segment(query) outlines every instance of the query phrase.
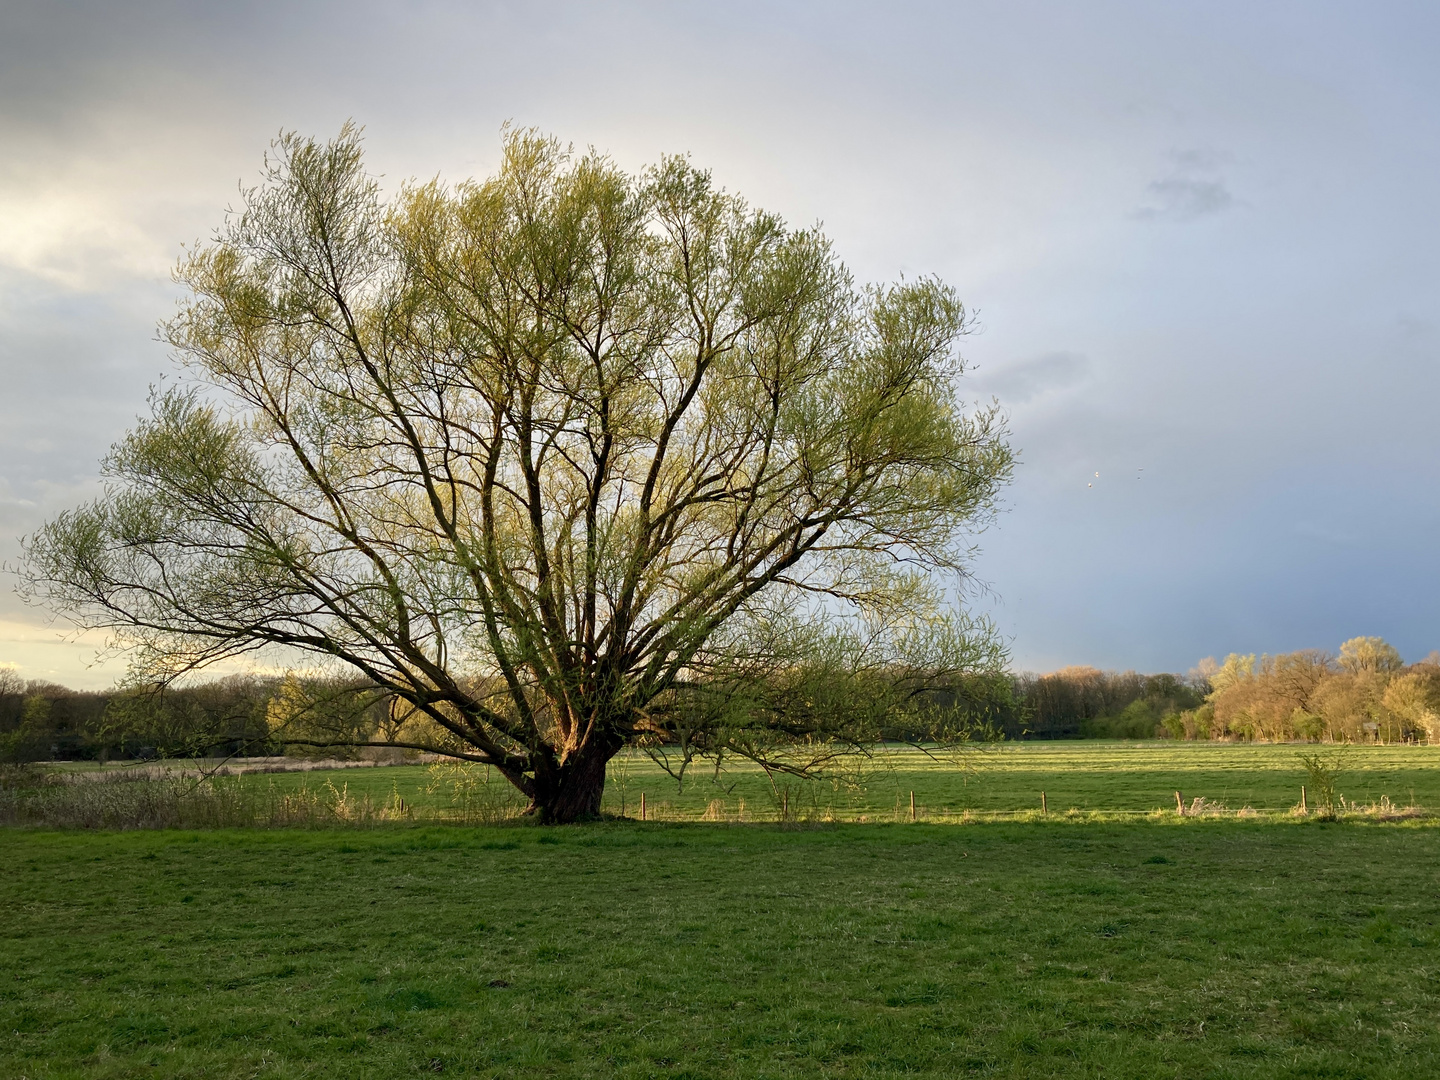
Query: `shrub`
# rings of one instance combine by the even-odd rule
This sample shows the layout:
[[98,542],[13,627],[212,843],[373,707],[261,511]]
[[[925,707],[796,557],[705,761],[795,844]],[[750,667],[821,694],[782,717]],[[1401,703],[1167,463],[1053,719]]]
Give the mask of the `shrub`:
[[1343,761],[1339,753],[1325,754],[1317,752],[1297,755],[1307,775],[1307,787],[1310,798],[1316,808],[1316,817],[1320,820],[1332,820],[1336,819],[1339,803],[1336,790],[1337,779],[1342,770]]

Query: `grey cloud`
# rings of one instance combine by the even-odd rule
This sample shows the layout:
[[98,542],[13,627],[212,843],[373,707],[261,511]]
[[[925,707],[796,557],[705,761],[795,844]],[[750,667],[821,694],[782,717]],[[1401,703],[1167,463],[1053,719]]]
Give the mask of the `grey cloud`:
[[1171,169],[1170,174],[1147,184],[1148,199],[1132,216],[1140,220],[1160,220],[1189,221],[1224,211],[1236,202],[1219,170],[1233,159],[1227,152],[1204,149],[1188,149],[1170,152]]
[[1205,149],[1188,149],[1186,150],[1172,151],[1169,156],[1178,172],[1214,172],[1233,160],[1233,156],[1227,152]]
[[1136,216],[1143,220],[1165,219],[1188,221],[1225,210],[1235,201],[1223,182],[1218,181],[1172,178],[1153,182],[1147,187],[1154,201],[1137,211]]
[[1052,390],[1071,387],[1083,379],[1089,368],[1089,361],[1084,355],[1070,352],[1052,352],[1027,360],[1004,365],[992,371],[980,370],[975,371],[975,381],[984,392],[998,397],[1004,405],[1025,404]]

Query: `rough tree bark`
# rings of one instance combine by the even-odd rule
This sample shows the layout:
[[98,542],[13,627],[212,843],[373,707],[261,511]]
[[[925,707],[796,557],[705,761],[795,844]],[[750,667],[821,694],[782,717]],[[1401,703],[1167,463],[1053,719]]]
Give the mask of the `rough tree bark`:
[[542,824],[565,824],[600,818],[602,811],[602,802],[608,763],[620,748],[620,741],[612,739],[596,739],[588,743],[561,763],[553,755],[542,751],[536,758],[541,763],[536,767],[533,778],[532,809]]

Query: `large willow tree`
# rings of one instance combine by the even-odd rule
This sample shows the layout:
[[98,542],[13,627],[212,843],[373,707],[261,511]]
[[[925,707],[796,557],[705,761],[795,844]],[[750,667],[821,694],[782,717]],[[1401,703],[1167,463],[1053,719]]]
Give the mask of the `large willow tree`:
[[1013,461],[994,407],[966,409],[956,392],[966,312],[952,290],[933,279],[858,289],[820,232],[790,230],[675,157],[638,176],[529,132],[508,134],[499,172],[482,182],[411,185],[387,203],[364,170],[358,133],[349,126],[328,145],[290,135],[277,142],[263,181],[177,273],[191,295],[164,331],[189,373],[110,454],[106,497],[53,521],[28,542],[30,591],[86,625],[110,628],[146,673],[170,676],[262,648],[313,654],[357,673],[413,716],[381,738],[491,764],[528,796],[544,821],[568,821],[598,813],[607,760],[629,742],[749,755],[773,766],[798,743],[822,761],[825,746],[878,737],[944,675],[995,668],[1003,656],[991,629],[952,606],[972,532],[986,520]]

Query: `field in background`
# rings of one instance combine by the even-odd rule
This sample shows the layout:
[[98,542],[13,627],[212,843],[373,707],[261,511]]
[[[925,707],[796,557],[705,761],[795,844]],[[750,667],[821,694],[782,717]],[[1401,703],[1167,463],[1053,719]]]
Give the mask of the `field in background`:
[[[838,776],[811,782],[776,776],[773,784],[755,765],[730,764],[718,778],[700,762],[687,773],[682,787],[642,753],[624,754],[611,763],[604,807],[608,813],[638,818],[643,793],[648,818],[664,820],[774,821],[780,819],[855,821],[908,821],[912,791],[918,820],[947,821],[973,816],[1039,813],[1043,791],[1049,812],[1145,813],[1174,810],[1176,790],[1189,808],[1198,797],[1210,808],[1287,813],[1298,804],[1306,776],[1298,755],[1316,751],[1341,763],[1338,790],[1348,803],[1367,806],[1386,800],[1395,807],[1416,806],[1440,812],[1440,746],[1327,746],[1209,743],[1068,741],[997,744],[954,757],[933,757],[912,748],[887,748],[845,767]],[[337,796],[376,808],[400,806],[419,819],[503,815],[519,809],[521,799],[499,776],[479,767],[408,765],[250,774],[231,780],[253,789],[288,794],[303,792],[333,802]]]

